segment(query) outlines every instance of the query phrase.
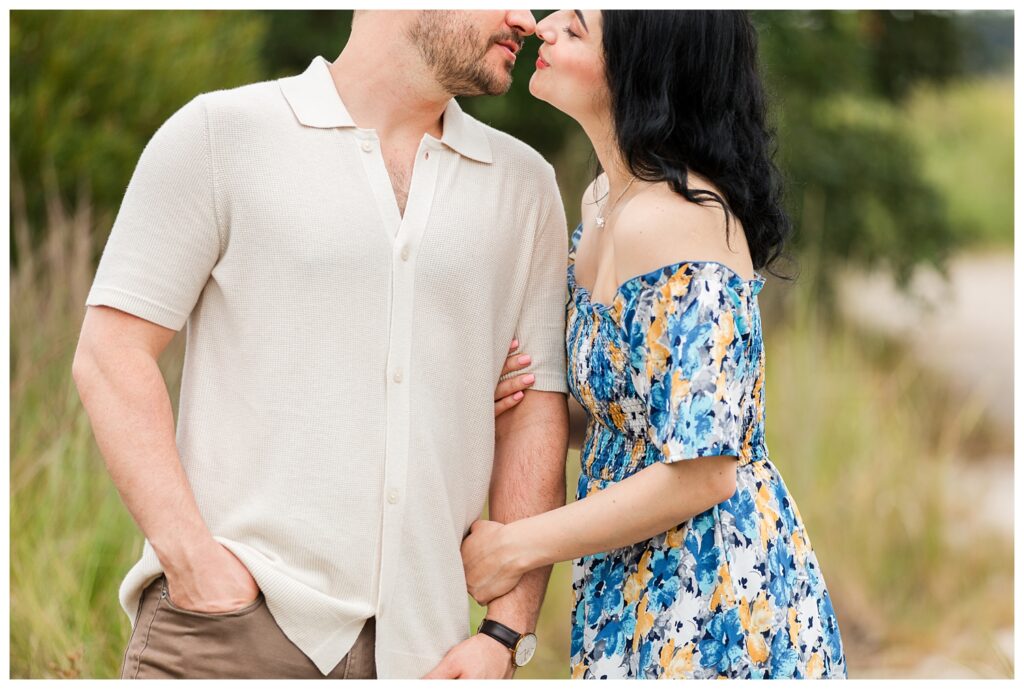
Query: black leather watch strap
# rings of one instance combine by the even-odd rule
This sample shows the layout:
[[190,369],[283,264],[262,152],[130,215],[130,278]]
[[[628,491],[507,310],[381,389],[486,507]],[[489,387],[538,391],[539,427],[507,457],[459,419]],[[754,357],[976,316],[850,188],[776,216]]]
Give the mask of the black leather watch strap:
[[498,622],[491,620],[483,619],[477,631],[492,637],[510,649],[514,650],[522,634]]

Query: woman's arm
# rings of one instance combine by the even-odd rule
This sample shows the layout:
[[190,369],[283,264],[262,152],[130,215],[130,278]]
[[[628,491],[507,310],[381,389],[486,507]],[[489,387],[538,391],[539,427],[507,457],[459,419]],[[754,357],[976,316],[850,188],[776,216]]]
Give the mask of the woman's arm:
[[524,573],[540,567],[641,542],[666,531],[730,498],[735,492],[736,458],[731,456],[708,456],[670,463],[657,463],[580,500],[551,511],[503,525],[492,522],[476,522],[463,544],[462,553],[469,593],[482,604],[510,590]]

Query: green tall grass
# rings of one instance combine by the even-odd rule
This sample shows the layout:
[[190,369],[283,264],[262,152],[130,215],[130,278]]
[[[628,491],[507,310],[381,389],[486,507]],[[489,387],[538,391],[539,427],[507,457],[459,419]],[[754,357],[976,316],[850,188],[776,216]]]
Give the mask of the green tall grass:
[[[21,208],[17,180],[11,185],[15,219],[13,231],[22,259],[11,275],[11,451],[10,486],[11,677],[116,677],[129,625],[117,601],[118,582],[141,550],[142,538],[109,479],[69,373],[94,269],[94,219],[86,202],[71,214],[52,201],[44,244],[32,248]],[[175,342],[161,363],[175,395],[179,380],[181,345]]]

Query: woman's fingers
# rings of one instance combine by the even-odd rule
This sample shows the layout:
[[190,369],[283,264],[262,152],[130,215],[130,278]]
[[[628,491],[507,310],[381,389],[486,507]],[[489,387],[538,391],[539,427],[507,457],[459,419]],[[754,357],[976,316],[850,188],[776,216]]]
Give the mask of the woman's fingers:
[[526,367],[531,363],[532,359],[528,354],[519,353],[508,356],[505,361],[501,374],[502,376],[522,369]]
[[[532,373],[513,377],[499,382],[495,390],[495,417],[519,403],[524,398],[524,391],[530,387],[535,381],[535,377]],[[528,354],[512,354],[519,346],[518,340],[514,338],[509,350],[510,354],[506,359],[500,375],[503,377],[529,366],[532,360]]]
[[535,375],[529,372],[528,374],[520,375],[499,382],[495,391],[495,401],[508,397],[517,392],[523,391],[529,388],[535,381]]
[[523,374],[498,383],[495,393],[495,417],[519,403],[524,397],[524,391],[534,384],[536,377],[532,374]]
[[524,393],[520,391],[515,393],[512,395],[498,400],[495,404],[495,417],[499,416],[500,414],[516,405],[522,400]]

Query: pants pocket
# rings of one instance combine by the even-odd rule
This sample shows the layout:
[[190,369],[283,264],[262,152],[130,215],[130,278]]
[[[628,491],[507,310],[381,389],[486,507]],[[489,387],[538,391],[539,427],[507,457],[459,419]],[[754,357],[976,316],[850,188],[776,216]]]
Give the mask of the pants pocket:
[[237,617],[246,615],[254,612],[265,603],[265,598],[262,591],[258,594],[257,598],[238,609],[229,611],[217,612],[206,612],[189,610],[176,606],[169,597],[167,582],[165,575],[160,577],[160,596],[167,609],[174,613],[207,619],[214,618]]

